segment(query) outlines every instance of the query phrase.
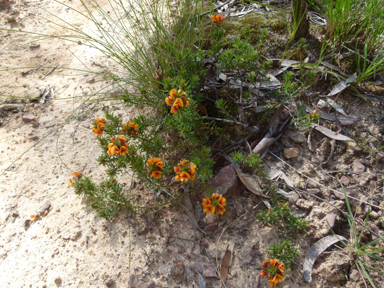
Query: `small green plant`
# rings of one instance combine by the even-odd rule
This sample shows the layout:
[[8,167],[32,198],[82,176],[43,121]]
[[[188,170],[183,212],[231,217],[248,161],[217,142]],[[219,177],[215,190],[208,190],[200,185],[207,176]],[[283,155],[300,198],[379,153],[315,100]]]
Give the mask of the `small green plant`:
[[287,269],[290,269],[295,261],[300,255],[297,250],[296,248],[292,247],[292,242],[289,240],[285,239],[280,241],[275,244],[273,244],[267,249],[266,254],[271,258],[278,259],[284,263]]
[[384,272],[365,263],[364,258],[369,257],[376,260],[383,261],[384,263],[384,258],[377,256],[384,250],[384,246],[378,246],[379,243],[384,240],[384,236],[380,237],[377,239],[364,245],[361,245],[361,239],[367,227],[367,223],[369,218],[370,206],[368,211],[364,224],[363,228],[360,233],[358,232],[351,207],[344,186],[340,183],[342,187],[345,198],[347,208],[348,212],[347,220],[350,228],[350,235],[349,244],[346,242],[340,239],[341,243],[346,247],[356,263],[372,287],[374,288],[376,287],[371,278],[366,268],[368,268],[381,274],[384,275]]
[[259,212],[256,216],[256,219],[264,224],[276,225],[280,234],[285,235],[285,236],[290,233],[301,232],[305,232],[306,227],[307,223],[306,221],[300,218],[293,216],[290,208],[288,203],[285,204],[279,203],[274,207],[264,211]]

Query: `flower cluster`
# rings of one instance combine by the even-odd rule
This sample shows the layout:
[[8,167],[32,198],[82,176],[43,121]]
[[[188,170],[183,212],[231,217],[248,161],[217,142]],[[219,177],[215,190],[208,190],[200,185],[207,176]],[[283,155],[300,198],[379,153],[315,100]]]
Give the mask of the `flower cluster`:
[[161,158],[152,157],[152,158],[147,161],[147,165],[150,171],[147,173],[149,174],[156,179],[157,179],[161,178],[163,173],[162,170],[164,167]]
[[216,14],[212,15],[210,17],[213,23],[218,23],[222,21],[224,21],[225,17],[220,14],[216,15]]
[[270,259],[262,262],[262,267],[266,269],[261,271],[260,276],[263,277],[268,276],[269,279],[268,279],[270,286],[275,286],[283,280],[284,276],[284,274],[285,266],[283,262],[280,262],[276,259]]
[[219,214],[221,215],[227,210],[223,207],[226,206],[226,200],[223,196],[218,194],[219,193],[213,193],[212,197],[210,197],[204,198],[202,204],[204,208],[204,212],[206,212],[206,214],[214,214],[215,211],[217,211],[218,216]]
[[83,173],[78,172],[74,172],[71,174],[75,177],[73,181],[72,178],[69,178],[69,182],[68,184],[70,187],[73,183],[74,180],[76,182],[77,179],[81,178],[82,174]]
[[119,135],[117,138],[117,139],[114,137],[110,138],[111,143],[108,144],[108,152],[107,152],[109,156],[118,155],[125,156],[128,151],[128,143],[126,143],[126,139],[124,135]]
[[137,133],[138,133],[138,129],[136,129],[140,126],[139,125],[133,122],[129,122],[125,124],[123,124],[122,132],[127,132],[128,135],[133,135]]
[[308,117],[310,121],[310,122],[314,122],[314,123],[319,121],[320,117],[319,112],[318,114],[316,110],[315,110],[310,114],[309,113]]
[[175,166],[174,169],[177,175],[176,175],[175,179],[180,182],[181,181],[183,181],[188,182],[186,181],[191,180],[195,179],[195,176],[196,166],[194,163],[190,162],[190,164],[188,160],[181,160],[177,165],[179,166]]
[[170,96],[166,97],[165,101],[167,105],[172,106],[171,113],[176,114],[178,111],[180,107],[182,107],[186,108],[189,106],[190,102],[190,98],[185,97],[187,96],[186,92],[185,92],[181,90],[176,91],[176,89],[172,89],[170,92]]
[[103,118],[97,118],[94,122],[92,132],[100,136],[104,133],[103,132],[105,126],[106,120]]

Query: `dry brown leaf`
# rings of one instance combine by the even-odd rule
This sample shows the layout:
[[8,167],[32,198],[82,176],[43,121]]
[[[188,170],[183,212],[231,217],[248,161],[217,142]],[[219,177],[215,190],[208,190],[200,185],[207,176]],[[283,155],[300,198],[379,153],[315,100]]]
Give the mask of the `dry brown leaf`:
[[246,173],[244,173],[235,165],[234,165],[237,174],[242,183],[246,186],[246,188],[256,195],[261,197],[270,199],[272,197],[263,194],[262,192],[258,192],[262,189],[261,188],[257,182],[257,181],[253,178],[258,176],[254,175],[256,176],[252,176]]
[[222,285],[222,287],[227,279],[229,271],[229,268],[231,261],[232,254],[230,250],[228,250],[228,245],[223,259],[220,268],[220,276]]

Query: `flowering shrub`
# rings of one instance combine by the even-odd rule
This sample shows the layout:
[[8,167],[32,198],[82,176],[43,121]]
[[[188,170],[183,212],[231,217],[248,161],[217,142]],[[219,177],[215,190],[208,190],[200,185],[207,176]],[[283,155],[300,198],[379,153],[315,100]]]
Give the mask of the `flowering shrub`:
[[117,139],[114,137],[110,138],[111,143],[108,144],[108,152],[107,152],[109,156],[118,155],[125,156],[128,151],[128,143],[126,143],[126,139],[124,135],[119,135],[117,138]]
[[260,276],[263,277],[268,276],[269,279],[268,279],[270,286],[275,286],[283,280],[284,276],[284,274],[285,266],[283,262],[280,262],[276,259],[270,259],[262,262],[262,267],[265,269],[261,271]]
[[122,132],[127,132],[125,133],[129,136],[134,135],[139,132],[138,131],[139,125],[131,121],[123,125]]
[[319,121],[320,119],[320,117],[319,112],[318,114],[316,110],[315,110],[310,114],[309,113],[308,118],[310,122],[315,123]]
[[[75,178],[74,180],[76,181],[78,179],[82,176],[82,173],[78,172],[73,172],[72,174]],[[73,183],[73,182],[72,178],[69,178],[69,182],[68,184],[70,187]]]
[[148,174],[152,175],[153,178],[157,179],[161,178],[163,173],[162,170],[164,167],[162,163],[162,159],[153,157],[147,161],[147,165],[150,170]]
[[174,168],[175,173],[177,174],[175,178],[178,182],[183,181],[188,182],[186,181],[191,180],[195,179],[196,165],[193,163],[192,162],[188,164],[189,161],[187,160],[181,160]]
[[98,136],[102,136],[105,125],[105,121],[107,121],[103,118],[97,118],[94,122],[92,132],[98,135]]
[[165,101],[167,105],[172,106],[171,113],[176,114],[179,110],[180,107],[184,107],[186,108],[189,106],[190,102],[190,98],[187,98],[187,94],[181,90],[178,90],[176,93],[176,89],[172,89],[169,95],[171,96],[166,97]]
[[218,194],[219,193],[213,193],[211,197],[204,198],[202,204],[204,208],[204,212],[206,212],[206,214],[214,214],[215,212],[216,211],[218,215],[221,215],[227,210],[223,207],[226,206],[226,200],[223,196]]

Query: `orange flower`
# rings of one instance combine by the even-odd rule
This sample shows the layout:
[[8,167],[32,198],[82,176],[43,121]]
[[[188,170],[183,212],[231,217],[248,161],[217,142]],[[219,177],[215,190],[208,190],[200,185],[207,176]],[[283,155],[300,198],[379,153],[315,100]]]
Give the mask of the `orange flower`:
[[177,93],[176,89],[171,89],[170,92],[170,97],[174,97],[178,94]]
[[187,98],[185,102],[184,103],[184,107],[187,108],[189,106],[190,102],[190,98]]
[[209,197],[205,198],[204,198],[202,203],[202,207],[203,205],[204,207],[208,205],[211,205],[211,198]]
[[218,200],[218,204],[222,206],[226,206],[226,199],[220,195]]
[[167,105],[172,106],[174,101],[174,97],[172,96],[168,96],[170,97],[166,97],[165,101]]
[[179,107],[177,106],[173,106],[171,110],[172,115],[173,114],[176,114],[178,111]]
[[118,139],[123,145],[126,141],[126,139],[124,135],[120,135],[119,134]]
[[285,268],[285,266],[283,262],[280,262],[278,265],[277,269],[281,272],[284,272]]
[[265,268],[269,267],[268,266],[268,262],[270,261],[266,260],[262,262],[261,266]]
[[219,194],[217,193],[213,193],[212,195],[212,199],[218,199],[219,198]]
[[105,126],[105,124],[101,122],[97,123],[97,129],[101,131],[103,131]]
[[70,178],[69,177],[69,181],[68,185],[71,186],[73,183],[72,179]]
[[266,273],[263,269],[260,273],[261,278],[262,277],[265,277],[266,275]]
[[180,182],[180,181],[184,181],[187,182],[190,178],[191,180],[190,174],[186,172],[181,172],[177,175],[175,176],[176,180]]
[[103,118],[96,118],[96,122],[99,123],[106,123],[106,120]]
[[98,135],[98,136],[102,136],[103,132],[96,128],[93,128],[92,131],[94,133]]
[[275,266],[279,261],[276,259],[270,259],[269,262],[272,266]]
[[219,205],[218,204],[217,210],[217,214],[222,215],[226,210],[223,206]]
[[30,215],[31,220],[36,221],[38,219],[38,215]]
[[315,110],[314,109],[313,114],[316,114],[317,111]]
[[178,174],[182,171],[179,167],[175,166],[174,169],[174,171]]
[[187,165],[186,164],[190,161],[187,160],[183,160],[181,161],[176,165],[181,166]]
[[158,170],[154,170],[156,171],[152,171],[151,175],[156,179],[158,179],[162,177],[163,172]]
[[110,140],[111,142],[115,142],[117,140],[113,137],[111,137]]
[[195,164],[194,163],[190,163],[190,174],[195,174],[196,168],[197,168]]
[[83,174],[79,172],[73,172],[72,175],[78,178],[80,178]]
[[123,125],[122,132],[127,132],[125,131],[130,130],[130,134],[133,135],[137,133],[138,133],[138,129],[136,129],[140,126],[138,124],[134,124],[136,123],[130,121],[130,122],[127,123]]
[[283,275],[278,274],[274,275],[271,279],[268,280],[271,287],[272,286],[277,286],[277,284],[281,282],[284,277],[284,272]]
[[214,214],[215,210],[215,207],[212,205],[209,205],[205,206],[205,207],[203,211],[207,214]]
[[[159,169],[163,169],[162,159],[160,158],[153,157],[147,161],[147,166],[150,168],[156,169],[157,166]],[[153,167],[153,165],[156,165],[156,167]]]
[[[128,151],[128,148],[127,147],[123,145],[124,146],[121,146],[119,151],[121,155],[121,156],[125,156]],[[116,154],[118,154],[117,152]]]
[[184,104],[181,98],[177,98],[173,104],[174,108],[175,106],[178,107],[184,107]]
[[[116,146],[112,144],[114,143],[111,143],[107,146],[110,147],[108,151],[108,155],[111,156],[115,155],[113,154],[118,154],[120,153],[120,149]],[[113,145],[110,145],[111,144]]]
[[211,14],[211,19],[213,23],[219,23],[219,22],[224,20],[226,18],[220,14],[216,15],[216,14],[212,15]]

